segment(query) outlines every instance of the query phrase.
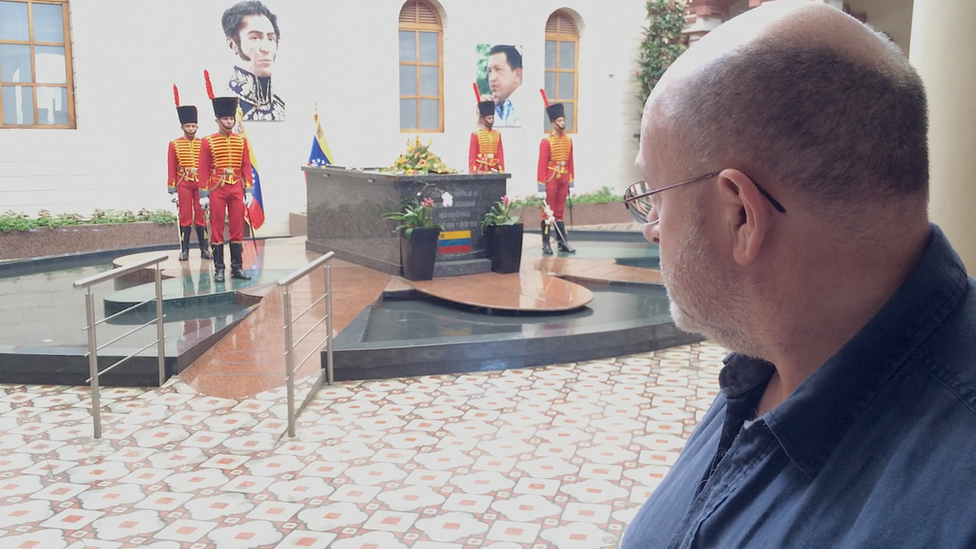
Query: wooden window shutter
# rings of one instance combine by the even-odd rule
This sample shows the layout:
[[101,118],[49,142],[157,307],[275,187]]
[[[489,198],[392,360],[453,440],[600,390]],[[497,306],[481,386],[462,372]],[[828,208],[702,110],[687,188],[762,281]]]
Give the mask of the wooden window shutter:
[[545,32],[548,34],[558,34],[575,36],[578,34],[574,23],[572,19],[562,11],[557,11],[551,15],[547,22]]
[[402,6],[399,16],[399,24],[431,26],[440,26],[440,22],[439,17],[435,9],[429,4],[420,0],[410,0]]

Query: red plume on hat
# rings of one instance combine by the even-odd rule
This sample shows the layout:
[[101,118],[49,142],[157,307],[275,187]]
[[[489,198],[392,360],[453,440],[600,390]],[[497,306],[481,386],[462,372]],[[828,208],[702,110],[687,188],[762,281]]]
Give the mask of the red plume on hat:
[[209,72],[208,70],[204,70],[204,74],[206,86],[207,91],[209,99],[214,100],[215,96],[212,85]]
[[550,105],[549,101],[545,92],[544,89],[539,90],[545,106],[547,110]]
[[174,82],[173,89],[174,99],[178,115],[181,125],[189,123],[198,123],[197,114],[197,110],[195,106],[185,106],[181,105],[179,91],[177,86]]

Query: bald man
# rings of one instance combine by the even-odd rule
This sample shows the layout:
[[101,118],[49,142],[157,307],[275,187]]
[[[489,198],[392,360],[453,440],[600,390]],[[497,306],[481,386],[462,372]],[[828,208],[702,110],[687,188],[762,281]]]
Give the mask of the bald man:
[[641,197],[628,190],[631,207],[646,214],[645,237],[660,244],[661,267],[675,323],[684,330],[699,333],[731,350],[720,376],[720,392],[664,479],[634,518],[621,540],[621,549],[706,548],[976,547],[976,285],[939,229],[927,221],[928,160],[926,103],[922,82],[901,51],[881,35],[838,10],[820,3],[780,1],[765,4],[729,21],[692,46],[668,71],[645,104],[638,161],[646,180]]

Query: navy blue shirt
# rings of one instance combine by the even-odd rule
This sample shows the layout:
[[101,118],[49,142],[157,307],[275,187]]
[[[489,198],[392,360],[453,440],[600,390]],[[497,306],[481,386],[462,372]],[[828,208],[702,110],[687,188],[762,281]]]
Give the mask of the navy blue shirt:
[[775,409],[755,420],[749,420],[774,369],[768,362],[730,354],[720,375],[721,392],[686,445],[672,469],[638,513],[622,539],[621,549],[718,548],[976,547],[976,285],[940,230],[935,226],[920,263],[874,318]]

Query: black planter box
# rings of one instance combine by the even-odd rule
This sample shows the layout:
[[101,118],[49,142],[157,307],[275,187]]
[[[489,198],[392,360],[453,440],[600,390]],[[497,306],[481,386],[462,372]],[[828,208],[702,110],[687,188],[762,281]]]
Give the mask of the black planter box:
[[405,231],[401,232],[400,243],[401,261],[403,269],[403,276],[410,280],[431,280],[433,277],[435,261],[438,253],[438,239],[440,231],[436,228],[416,228],[412,230],[409,238],[403,236]]
[[492,225],[487,227],[485,235],[487,240],[487,249],[491,262],[492,271],[505,274],[519,272],[522,252],[524,225],[520,223],[513,225]]

